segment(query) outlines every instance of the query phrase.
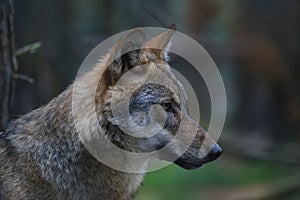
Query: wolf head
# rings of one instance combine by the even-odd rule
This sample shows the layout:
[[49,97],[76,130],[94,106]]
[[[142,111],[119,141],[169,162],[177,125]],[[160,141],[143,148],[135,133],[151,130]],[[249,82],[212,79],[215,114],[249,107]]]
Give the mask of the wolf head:
[[[174,33],[174,29],[169,29],[165,32],[145,42],[145,35],[141,29],[134,29],[123,36],[114,46],[107,57],[102,63],[106,68],[101,77],[98,83],[95,100],[96,104],[96,111],[102,130],[105,130],[105,134],[110,141],[119,147],[127,151],[139,153],[157,151],[163,149],[158,155],[159,159],[173,162],[186,169],[195,169],[221,156],[222,150],[210,136],[206,132],[189,114],[187,106],[187,95],[182,85],[174,75],[168,63],[168,57],[167,53]],[[94,74],[98,72],[94,70]]]

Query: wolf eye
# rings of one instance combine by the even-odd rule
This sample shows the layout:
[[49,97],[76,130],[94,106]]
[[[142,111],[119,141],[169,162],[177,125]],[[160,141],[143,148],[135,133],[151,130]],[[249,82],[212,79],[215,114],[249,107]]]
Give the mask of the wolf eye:
[[169,103],[163,103],[160,105],[164,108],[162,109],[168,110],[171,106],[171,104]]

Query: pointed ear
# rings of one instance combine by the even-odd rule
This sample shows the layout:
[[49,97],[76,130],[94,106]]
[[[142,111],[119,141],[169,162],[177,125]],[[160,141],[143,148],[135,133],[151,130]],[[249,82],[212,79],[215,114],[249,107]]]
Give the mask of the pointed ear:
[[146,39],[144,32],[140,29],[135,29],[128,32],[115,44],[110,53],[110,59],[111,63],[109,67],[108,66],[108,71],[110,74],[111,79],[113,84],[126,72],[138,64],[142,50],[145,46],[145,37]]
[[171,41],[176,30],[176,25],[174,24],[168,28],[168,30],[155,37],[151,39],[147,42],[146,47],[147,48],[151,49],[151,52],[154,53],[161,59],[168,61],[168,51],[171,45]]

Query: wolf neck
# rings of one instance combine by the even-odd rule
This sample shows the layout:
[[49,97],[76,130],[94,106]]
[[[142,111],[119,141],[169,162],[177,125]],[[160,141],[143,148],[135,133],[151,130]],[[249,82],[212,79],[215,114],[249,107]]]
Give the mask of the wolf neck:
[[[8,134],[8,138],[18,150],[20,154],[25,152],[37,165],[41,172],[42,177],[48,182],[52,184],[57,191],[68,191],[69,195],[88,197],[90,195],[97,194],[107,198],[103,199],[129,199],[137,190],[143,179],[143,174],[132,174],[114,170],[104,165],[94,158],[85,148],[79,139],[78,133],[74,122],[74,118],[72,110],[72,95],[74,84],[65,91],[46,105],[23,116],[11,124],[12,131],[16,127],[20,130],[16,134],[15,130]],[[80,88],[83,96],[79,98],[78,105],[82,105],[82,115],[83,119],[81,122],[85,124],[90,124],[89,128],[95,131],[94,126],[97,121],[91,121],[91,113],[85,109],[90,108],[94,102],[87,100],[86,94],[93,95],[88,90],[93,81],[98,81],[95,74],[89,73],[85,78],[80,80],[77,84],[82,84]],[[89,82],[85,82],[88,78]],[[27,122],[25,126],[23,122]],[[99,132],[96,134],[104,134]]]
[[[114,154],[109,146],[105,143],[94,141],[109,141],[108,143],[117,148],[121,148],[126,151],[131,151],[136,145],[134,140],[128,140],[125,133],[109,121],[107,112],[111,112],[110,98],[110,94],[107,90],[112,89],[107,84],[106,80],[104,75],[106,67],[103,63],[108,63],[104,60],[97,65],[93,70],[77,80],[73,86],[73,112],[76,124],[76,128],[79,133],[80,140],[86,145],[85,141],[94,143],[97,148],[92,149],[87,147],[92,154],[98,158],[104,156],[97,156],[97,154],[104,154],[108,149],[102,149],[99,153],[99,146],[103,146],[108,147],[110,158],[107,159],[111,160],[112,155],[121,156],[118,154]],[[115,159],[120,159],[118,163],[118,167],[113,166],[113,168],[117,168],[120,166],[128,166],[129,164],[126,155],[122,154],[122,157],[112,157]],[[140,171],[146,171],[147,163],[141,162],[136,168],[140,168]],[[130,169],[125,169],[125,171],[130,171]],[[101,143],[105,145],[98,145]],[[101,79],[98,77],[104,77]]]

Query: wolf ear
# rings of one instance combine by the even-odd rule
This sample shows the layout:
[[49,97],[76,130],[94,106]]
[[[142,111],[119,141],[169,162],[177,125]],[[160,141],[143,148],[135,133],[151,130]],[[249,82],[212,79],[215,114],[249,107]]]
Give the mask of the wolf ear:
[[168,51],[171,45],[171,41],[176,30],[176,26],[177,25],[173,24],[168,28],[168,30],[153,38],[149,40],[146,44],[146,48],[152,49],[151,50],[151,52],[154,53],[161,59],[168,61]]
[[146,39],[144,32],[140,29],[135,29],[128,32],[123,36],[121,38],[114,46],[111,51],[109,60],[112,61],[112,62],[108,68],[108,70],[111,76],[112,84],[114,84],[124,73],[132,68],[138,64],[143,47],[144,49],[145,43],[145,37]]

